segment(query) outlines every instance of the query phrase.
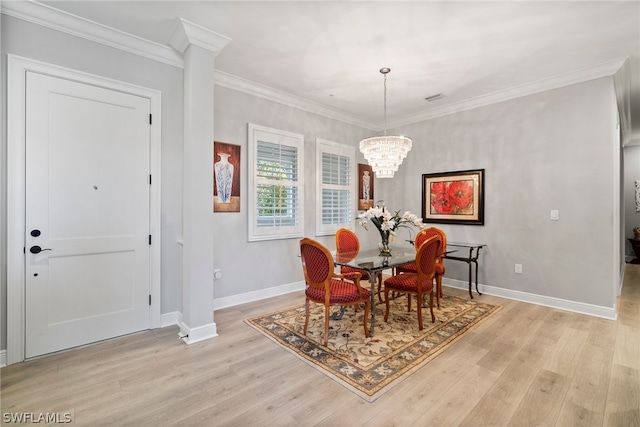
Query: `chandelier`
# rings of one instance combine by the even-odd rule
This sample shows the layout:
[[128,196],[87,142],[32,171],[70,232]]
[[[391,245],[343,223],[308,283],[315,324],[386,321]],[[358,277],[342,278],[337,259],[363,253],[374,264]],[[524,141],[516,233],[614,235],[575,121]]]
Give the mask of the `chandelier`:
[[369,137],[361,141],[359,145],[360,150],[376,175],[377,178],[392,178],[409,151],[412,149],[412,140],[404,136],[388,136],[386,133],[387,110],[386,106],[387,100],[387,84],[386,86],[387,75],[391,70],[385,67],[379,70],[384,76],[384,132],[382,136]]

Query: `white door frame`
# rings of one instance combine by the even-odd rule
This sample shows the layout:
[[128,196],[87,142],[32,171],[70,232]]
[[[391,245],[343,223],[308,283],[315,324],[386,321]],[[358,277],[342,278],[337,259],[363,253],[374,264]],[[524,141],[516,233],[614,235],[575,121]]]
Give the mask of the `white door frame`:
[[25,114],[26,72],[30,71],[143,97],[150,100],[153,123],[150,128],[150,172],[154,179],[150,188],[150,213],[149,224],[153,240],[150,250],[150,289],[151,296],[150,319],[150,328],[161,327],[161,191],[161,91],[154,90],[10,54],[7,61],[7,235],[7,365],[23,361],[25,357],[25,231],[25,135],[26,119]]

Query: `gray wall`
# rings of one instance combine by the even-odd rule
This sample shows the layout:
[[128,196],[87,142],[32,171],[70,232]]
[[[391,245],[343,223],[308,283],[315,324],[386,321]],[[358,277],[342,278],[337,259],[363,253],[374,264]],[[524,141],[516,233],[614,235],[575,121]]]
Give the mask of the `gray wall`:
[[[316,138],[354,145],[366,136],[370,136],[370,131],[250,95],[222,87],[215,86],[215,140],[241,146],[241,213],[215,212],[214,217],[214,267],[222,269],[222,278],[214,282],[214,300],[225,297],[303,281],[303,277],[299,256],[299,239],[291,239],[251,242],[247,241],[247,196],[248,169],[247,124],[251,123],[296,133],[304,134],[305,180],[304,219],[306,236],[315,237],[316,206],[315,191],[316,180],[315,165]],[[330,247],[334,246],[335,238],[331,236],[315,238]],[[361,163],[365,161],[358,151],[356,160]]]
[[158,90],[162,92],[162,239],[162,313],[180,310],[182,305],[180,249],[176,242],[181,237],[182,229],[182,178],[183,96],[182,69],[147,59],[99,44],[1,14],[1,68],[3,124],[0,142],[2,181],[0,197],[0,224],[2,235],[2,259],[0,267],[0,298],[2,302],[0,309],[0,348],[6,349],[6,296],[7,282],[6,259],[6,154],[7,150],[6,113],[7,54],[13,54]]
[[[436,225],[446,230],[450,240],[488,243],[481,256],[480,284],[605,307],[614,306],[615,259],[613,213],[617,197],[613,192],[614,165],[620,155],[616,145],[616,106],[611,78],[603,78],[415,124],[398,130],[414,139],[414,147],[393,180],[376,180],[375,199],[384,199],[389,208],[421,212],[421,175],[425,173],[482,168],[486,169],[485,226]],[[304,134],[307,166],[305,211],[306,235],[313,237],[315,220],[314,163],[316,137],[357,145],[360,138],[369,132],[228,89],[216,88],[216,140],[242,145],[242,213],[216,213],[215,268],[222,268],[223,278],[215,283],[214,298],[221,298],[303,280],[299,265],[297,239],[247,243],[246,206],[246,124],[250,122]],[[466,264],[448,261],[447,277],[467,281]],[[362,240],[376,242],[377,234],[355,227]],[[560,210],[560,221],[549,221],[550,209]],[[329,247],[334,247],[333,237],[318,238]],[[523,274],[514,274],[514,263],[523,264]]]
[[[616,142],[616,110],[612,79],[604,78],[463,112],[405,127],[401,132],[414,138],[414,147],[393,181],[376,180],[377,198],[382,197],[395,209],[421,210],[421,174],[437,172],[484,168],[486,172],[485,226],[440,225],[451,241],[469,241],[489,244],[481,256],[480,284],[608,307],[614,306],[614,251],[614,236],[620,232],[613,228],[613,210],[617,197],[614,193],[614,164],[620,155]],[[448,261],[446,265],[447,277],[467,281],[466,263]],[[559,209],[559,221],[550,221],[550,209]],[[523,274],[514,274],[514,263],[523,264]],[[397,191],[400,182],[404,191]]]

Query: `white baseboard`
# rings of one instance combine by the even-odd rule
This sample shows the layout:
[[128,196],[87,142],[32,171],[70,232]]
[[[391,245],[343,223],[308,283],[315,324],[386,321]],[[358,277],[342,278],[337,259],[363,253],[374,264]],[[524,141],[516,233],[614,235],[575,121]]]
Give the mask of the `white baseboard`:
[[251,302],[262,300],[268,298],[282,295],[293,292],[300,291],[305,289],[305,285],[304,281],[292,283],[260,290],[232,296],[214,299],[214,310],[217,310]]
[[[615,307],[605,307],[523,292],[479,284],[479,290],[484,294],[540,305],[563,310],[609,319],[616,320],[617,316]],[[214,310],[230,307],[302,290],[306,284],[302,281],[224,298],[214,299]],[[180,335],[185,343],[190,344],[217,336],[217,327],[215,323],[193,328],[188,327],[182,320],[182,314],[178,311],[161,314],[161,327],[178,325],[180,329]],[[457,289],[468,290],[468,282],[448,278],[444,277],[443,285]],[[0,350],[0,367],[6,367],[6,350]],[[474,287],[473,291],[476,296]]]
[[[538,295],[524,292],[479,284],[478,287],[481,293],[490,295],[539,305],[603,318],[612,320],[616,320],[617,314],[615,307],[606,307],[545,296]],[[448,279],[445,277],[443,281],[443,285],[459,289],[468,290],[468,282],[452,279]],[[477,298],[474,283],[472,291]]]
[[181,317],[181,313],[177,311],[169,313],[166,313],[161,315],[161,326],[159,327],[163,328],[168,326],[177,325],[179,320]]
[[178,319],[178,325],[180,329],[179,335],[180,339],[187,344],[192,344],[211,338],[218,336],[217,331],[217,325],[213,322],[209,324],[191,328],[186,324],[184,322],[180,313]]
[[[214,311],[246,303],[262,300],[268,298],[282,295],[293,292],[304,290],[305,286],[304,281],[293,283],[232,296],[214,299]],[[167,313],[161,315],[161,327],[163,328],[168,326],[177,325],[181,328],[181,335],[191,335],[192,330],[182,323],[182,313],[178,311],[173,312]],[[188,330],[182,330],[184,326]]]
[[[303,281],[290,284],[223,298],[218,299],[214,299],[214,310],[220,309],[277,296],[296,291],[303,290],[305,285]],[[161,314],[161,322],[160,327],[162,328],[174,325],[178,325],[180,329],[180,335],[185,343],[190,344],[217,336],[217,327],[215,323],[194,328],[191,328],[182,321],[182,313],[178,311]],[[7,360],[7,350],[0,350],[0,367],[5,367]]]

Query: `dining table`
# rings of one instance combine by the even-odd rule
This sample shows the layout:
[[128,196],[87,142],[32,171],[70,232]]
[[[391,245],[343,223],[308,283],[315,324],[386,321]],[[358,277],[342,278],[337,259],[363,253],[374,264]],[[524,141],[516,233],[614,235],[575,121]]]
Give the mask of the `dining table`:
[[370,285],[371,310],[370,321],[370,335],[373,336],[375,327],[375,308],[376,278],[378,274],[384,270],[391,269],[406,263],[415,261],[416,253],[414,246],[401,246],[393,248],[390,254],[385,255],[381,255],[379,249],[367,249],[356,251],[345,251],[337,252],[333,254],[335,264],[339,266],[345,266],[357,269],[368,274]]

